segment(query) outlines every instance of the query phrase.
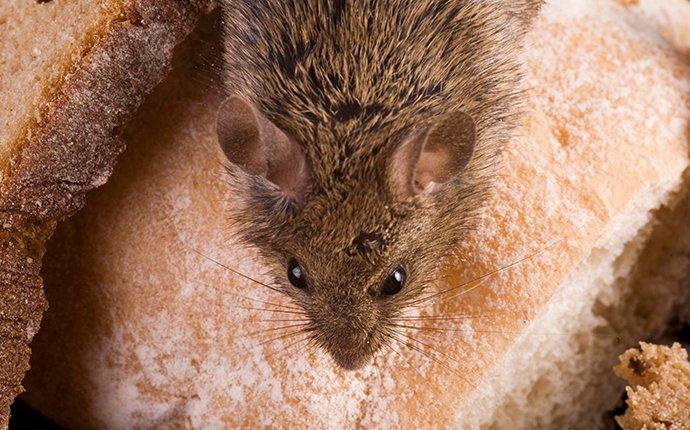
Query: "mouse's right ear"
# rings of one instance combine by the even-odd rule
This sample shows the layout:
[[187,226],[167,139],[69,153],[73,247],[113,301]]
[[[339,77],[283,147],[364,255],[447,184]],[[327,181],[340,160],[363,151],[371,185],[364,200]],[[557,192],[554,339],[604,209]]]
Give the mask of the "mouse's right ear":
[[239,167],[248,174],[258,176],[268,181],[280,195],[294,202],[301,203],[311,178],[310,171],[307,160],[300,146],[248,102],[239,97],[230,97],[223,102],[219,109],[217,127],[218,138],[221,147],[230,162]]
[[389,168],[389,179],[395,195],[402,199],[407,199],[421,194],[432,195],[441,191],[462,172],[471,160],[474,154],[476,135],[476,125],[472,117],[462,111],[456,111],[439,118],[428,128],[411,133],[395,150]]

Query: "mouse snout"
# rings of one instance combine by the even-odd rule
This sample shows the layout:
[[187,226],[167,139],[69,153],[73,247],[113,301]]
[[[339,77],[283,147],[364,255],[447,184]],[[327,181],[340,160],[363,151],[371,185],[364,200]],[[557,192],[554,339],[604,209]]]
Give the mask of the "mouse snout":
[[356,369],[367,363],[374,350],[371,340],[376,331],[377,319],[377,307],[369,294],[365,292],[359,292],[351,288],[341,287],[327,298],[325,305],[327,317],[328,335],[324,342],[327,349],[338,365],[345,369]]
[[372,330],[375,322],[376,306],[370,296],[355,289],[348,286],[341,286],[337,290],[327,301],[327,306],[334,323],[334,325],[343,337],[351,340],[357,342],[360,337],[366,337],[366,334]]

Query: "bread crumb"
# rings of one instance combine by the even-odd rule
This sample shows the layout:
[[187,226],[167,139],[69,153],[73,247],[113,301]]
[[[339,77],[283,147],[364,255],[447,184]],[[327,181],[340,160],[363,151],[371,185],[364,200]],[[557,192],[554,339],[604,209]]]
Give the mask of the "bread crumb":
[[630,386],[626,387],[628,408],[624,415],[616,417],[616,421],[624,430],[655,429],[685,430],[690,428],[690,364],[687,352],[676,342],[671,347],[649,344],[641,342],[641,349],[630,349],[620,356],[620,364],[614,367],[614,372],[620,377],[628,381]]

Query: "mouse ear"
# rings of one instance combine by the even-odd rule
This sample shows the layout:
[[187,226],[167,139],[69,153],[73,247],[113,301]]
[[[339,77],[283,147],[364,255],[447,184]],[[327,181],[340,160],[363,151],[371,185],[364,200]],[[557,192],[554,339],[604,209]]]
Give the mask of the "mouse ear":
[[218,113],[217,133],[220,145],[229,161],[251,175],[259,176],[270,182],[283,196],[298,202],[302,200],[311,178],[307,161],[302,150],[298,144],[246,101],[239,97],[230,97],[223,102]]
[[462,112],[454,112],[443,117],[433,125],[425,130],[416,132],[406,138],[394,152],[389,175],[394,193],[404,199],[420,194],[434,194],[443,189],[445,185],[464,169],[471,159],[474,152],[476,136],[476,128],[474,120],[468,115]]

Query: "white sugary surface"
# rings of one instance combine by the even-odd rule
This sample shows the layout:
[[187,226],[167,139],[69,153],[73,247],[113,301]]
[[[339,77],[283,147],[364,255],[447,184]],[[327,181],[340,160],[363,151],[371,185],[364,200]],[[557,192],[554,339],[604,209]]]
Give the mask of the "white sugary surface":
[[[519,136],[508,146],[493,201],[478,232],[460,245],[445,286],[457,284],[540,251],[538,255],[487,280],[486,284],[463,297],[439,302],[425,313],[474,315],[455,331],[422,336],[424,352],[437,358],[433,361],[400,345],[379,355],[372,366],[352,374],[336,370],[324,353],[299,345],[289,347],[292,338],[259,344],[287,331],[253,333],[270,326],[261,319],[290,319],[291,315],[250,310],[266,306],[248,299],[287,303],[273,292],[242,279],[193,252],[193,248],[244,273],[266,280],[256,254],[237,245],[226,214],[234,199],[222,180],[221,158],[213,134],[215,101],[203,96],[187,72],[178,71],[145,106],[128,131],[129,148],[110,183],[92,196],[84,212],[59,231],[45,266],[50,309],[34,347],[33,369],[27,382],[29,402],[68,425],[107,428],[166,427],[220,428],[245,426],[308,427],[446,427],[462,416],[466,400],[519,334],[608,231],[636,232],[615,223],[643,223],[647,216],[632,217],[626,212],[634,203],[642,213],[659,202],[635,200],[638,195],[661,195],[677,186],[687,165],[690,79],[687,63],[651,26],[611,1],[557,0],[548,5],[529,40],[529,114]],[[492,402],[484,405],[490,415]]]

